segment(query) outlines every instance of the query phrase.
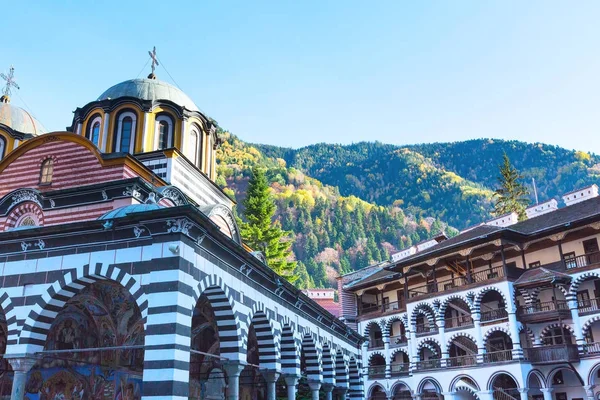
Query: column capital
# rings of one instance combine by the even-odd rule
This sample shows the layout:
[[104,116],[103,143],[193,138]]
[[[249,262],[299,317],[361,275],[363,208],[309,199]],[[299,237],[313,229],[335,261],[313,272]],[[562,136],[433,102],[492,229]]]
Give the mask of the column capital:
[[591,390],[595,388],[597,386],[595,385],[585,385],[582,387],[586,390]]
[[29,372],[38,360],[36,358],[30,357],[24,356],[26,357],[11,358],[7,358],[7,360],[10,364],[14,372]]
[[271,383],[276,382],[281,374],[279,371],[271,370],[261,370],[260,372],[263,377],[267,383]]
[[518,388],[519,393],[527,393],[529,389],[530,388]]
[[300,378],[300,376],[292,374],[284,374],[284,379],[286,383],[286,385],[291,386],[296,386]]
[[239,377],[245,366],[242,364],[238,362],[232,361],[230,361],[223,364],[223,369],[226,373],[228,377],[234,376],[235,377]]
[[540,391],[543,393],[552,393],[554,390],[554,388],[540,388]]
[[320,390],[322,383],[318,381],[310,381],[309,379],[308,384],[311,391],[316,391]]
[[334,384],[330,383],[323,383],[321,387],[326,392],[332,392],[334,390],[335,386]]

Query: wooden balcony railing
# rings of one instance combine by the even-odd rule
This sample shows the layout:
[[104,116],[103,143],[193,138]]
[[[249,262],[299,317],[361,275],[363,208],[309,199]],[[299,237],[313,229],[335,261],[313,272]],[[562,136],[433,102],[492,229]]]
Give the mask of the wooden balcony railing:
[[583,347],[583,355],[595,355],[600,354],[600,342],[594,342],[592,343],[586,343]]
[[433,334],[438,332],[438,327],[435,325],[421,324],[417,324],[416,327],[416,334],[419,335]]
[[369,378],[380,378],[385,376],[385,370],[386,366],[384,365],[379,365],[375,366],[372,366],[368,367],[368,374]]
[[399,310],[403,310],[405,309],[405,305],[403,300],[399,301],[392,302],[386,303],[384,303],[383,308],[383,312]]
[[585,267],[596,264],[600,263],[600,252],[594,252],[592,253],[588,253],[581,255],[573,257],[564,258],[564,262],[566,269],[572,269]]
[[461,367],[473,365],[477,364],[477,356],[476,354],[474,355],[467,355],[455,357],[451,357],[447,359],[447,366],[450,367]]
[[374,313],[383,313],[397,311],[406,310],[406,305],[403,299],[399,301],[391,302],[380,304],[382,303],[373,304],[363,303],[359,304],[358,314],[359,316]]
[[520,394],[516,388],[510,389],[505,389],[497,387],[494,387],[493,393],[492,394],[493,400],[520,400]]
[[403,374],[407,374],[409,371],[409,363],[392,363],[391,366],[391,372],[392,376],[395,376]]
[[508,318],[508,313],[506,309],[504,308],[498,308],[500,309],[495,309],[483,311],[481,312],[480,319],[481,322],[486,322]]
[[596,312],[596,311],[600,310],[600,298],[594,298],[590,299],[582,300],[578,301],[578,308],[580,315],[583,314]]
[[417,370],[423,370],[436,369],[441,368],[441,360],[439,359],[429,359],[431,360],[417,361],[416,366]]
[[384,344],[383,339],[371,339],[369,340],[368,349],[370,350],[384,348]]
[[391,347],[402,346],[407,344],[407,337],[404,335],[399,335],[395,336],[390,336],[390,345]]
[[579,354],[577,345],[563,344],[565,345],[558,345],[538,347],[528,348],[523,348],[525,359],[533,364],[550,364],[558,362],[574,362],[579,360]]
[[514,358],[512,356],[512,351],[513,350],[509,349],[507,350],[495,351],[491,352],[487,352],[483,354],[483,362],[486,363],[493,363],[510,361]]
[[530,314],[546,312],[564,310],[569,310],[567,301],[563,300],[554,300],[556,301],[541,302],[530,304],[531,305],[520,306],[518,310],[518,315],[526,315]]
[[470,315],[462,315],[457,317],[447,318],[445,320],[445,327],[446,329],[450,329],[462,327],[471,326],[474,324],[472,319]]

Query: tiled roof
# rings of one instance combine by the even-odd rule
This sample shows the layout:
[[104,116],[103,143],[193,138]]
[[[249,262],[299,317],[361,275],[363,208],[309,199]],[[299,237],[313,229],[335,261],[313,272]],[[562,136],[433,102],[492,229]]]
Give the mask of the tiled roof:
[[339,302],[335,302],[333,299],[327,298],[321,298],[323,299],[316,298],[312,298],[314,301],[329,312],[336,317],[339,317],[341,313],[341,306]]
[[541,267],[539,268],[531,269],[524,272],[515,282],[515,286],[527,286],[538,283],[547,283],[557,281],[564,281],[568,282],[571,280],[571,276],[548,268]]

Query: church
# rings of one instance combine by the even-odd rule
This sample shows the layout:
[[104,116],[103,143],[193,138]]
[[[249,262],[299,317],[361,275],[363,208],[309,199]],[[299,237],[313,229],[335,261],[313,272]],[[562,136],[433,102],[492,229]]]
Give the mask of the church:
[[278,398],[347,399],[364,398],[360,368],[363,337],[268,268],[261,256],[243,245],[232,211],[234,203],[216,184],[215,152],[220,143],[216,126],[182,90],[157,78],[155,73],[156,57],[152,52],[152,73],[145,79],[130,79],[112,86],[94,100],[75,109],[71,126],[65,132],[47,132],[30,113],[10,103],[10,90],[17,88],[11,68],[0,104],[0,355],[0,397],[13,400],[96,399],[183,399],[274,400]]

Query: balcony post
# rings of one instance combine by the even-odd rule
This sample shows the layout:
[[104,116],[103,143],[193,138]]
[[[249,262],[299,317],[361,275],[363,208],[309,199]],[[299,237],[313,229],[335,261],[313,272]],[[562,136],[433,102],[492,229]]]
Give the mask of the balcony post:
[[419,359],[419,354],[418,356],[416,345],[417,345],[416,332],[416,326],[412,324],[409,331],[407,332],[409,336],[408,341],[408,345],[410,356],[410,366],[409,368],[411,372],[416,370],[416,366]]
[[362,354],[362,361],[363,359],[365,363],[368,360],[367,353],[370,342],[368,341],[364,342],[363,342],[361,346]]
[[466,263],[467,279],[467,283],[472,283],[472,272],[470,260],[470,256],[468,254],[466,257]]
[[437,319],[438,330],[441,347],[441,367],[444,368],[447,366],[448,358],[449,355],[446,348],[445,333],[445,321],[442,316],[438,316]]
[[587,385],[582,387],[586,390],[586,396],[588,400],[593,400],[595,399],[594,392],[595,385]]
[[507,277],[508,275],[507,271],[506,260],[504,250],[504,246],[502,243],[501,249],[501,253],[502,265],[503,269],[504,277]]
[[511,335],[513,344],[513,349],[512,353],[513,359],[520,359],[523,357],[523,353],[522,348],[520,342],[520,337],[519,335],[516,315],[516,311],[512,308],[508,312],[508,318],[510,330]]
[[581,327],[581,323],[578,310],[578,302],[576,296],[570,295],[568,296],[567,301],[570,310],[573,323],[573,326],[575,333],[576,344],[578,345],[578,350],[579,348],[580,352],[585,344],[585,340],[583,336]]
[[528,400],[528,388],[524,387],[526,388],[519,388],[518,390],[520,394],[520,400]]
[[540,388],[540,390],[543,394],[544,398],[544,400],[553,400],[552,392],[554,391],[554,388]]
[[387,378],[391,378],[391,374],[390,345],[390,340],[389,331],[385,330],[387,331],[383,333],[382,338],[384,345],[384,355],[386,363],[385,366],[385,377]]
[[482,337],[481,323],[480,320],[481,316],[480,312],[473,312],[472,317],[474,324],[474,330],[476,342],[478,348],[477,359],[477,363],[483,363],[483,356],[485,349]]
[[564,259],[564,255],[562,245],[562,240],[558,240],[558,246],[560,259],[564,270],[566,270],[566,264]]

